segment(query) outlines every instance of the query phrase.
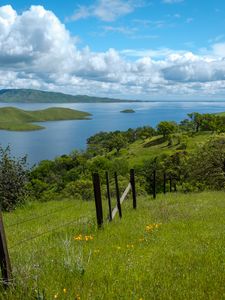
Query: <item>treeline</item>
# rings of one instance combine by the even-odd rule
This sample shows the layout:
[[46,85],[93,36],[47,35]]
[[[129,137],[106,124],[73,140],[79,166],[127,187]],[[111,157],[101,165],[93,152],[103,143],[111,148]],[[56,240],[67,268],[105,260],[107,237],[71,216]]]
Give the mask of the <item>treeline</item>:
[[[141,194],[152,193],[152,174],[156,169],[157,177],[157,188],[160,193],[163,189],[163,175],[166,171],[168,178],[172,178],[177,190],[185,192],[196,191],[211,189],[216,190],[224,188],[225,178],[225,135],[225,116],[193,113],[178,124],[174,122],[166,121],[161,122],[154,128],[146,126],[125,131],[101,132],[90,137],[87,141],[87,151],[74,151],[68,155],[63,155],[53,160],[44,160],[30,170],[26,165],[26,157],[19,160],[12,157],[9,148],[0,151],[0,202],[2,210],[11,210],[28,199],[31,200],[46,201],[59,198],[70,197],[77,199],[89,200],[93,198],[92,173],[96,171],[100,173],[104,181],[105,172],[108,171],[112,181],[115,171],[119,176],[121,189],[126,186],[130,167],[134,167],[136,171],[137,191]],[[142,164],[131,166],[121,151],[139,139],[143,143],[147,140],[161,140],[167,143],[168,147],[176,143],[177,147],[173,150],[172,154],[161,154],[159,149],[158,155],[145,160]],[[187,140],[201,131],[216,133],[205,144],[191,151],[187,151]]]

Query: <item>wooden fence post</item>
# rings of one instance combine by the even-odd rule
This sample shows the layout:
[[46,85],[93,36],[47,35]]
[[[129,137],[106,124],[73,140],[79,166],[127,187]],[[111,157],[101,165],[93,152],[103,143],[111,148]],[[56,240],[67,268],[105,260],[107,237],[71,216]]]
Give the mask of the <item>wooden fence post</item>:
[[6,237],[4,228],[2,214],[0,210],[0,264],[2,273],[3,285],[5,288],[9,286],[9,284],[12,279],[12,272],[9,255],[7,245]]
[[103,217],[102,204],[101,191],[100,182],[100,178],[98,173],[94,173],[93,176],[93,184],[94,190],[95,204],[96,208],[97,224],[100,229],[103,224]]
[[133,208],[136,209],[137,207],[136,193],[135,182],[135,174],[134,169],[131,169],[130,172],[130,182],[132,191],[133,203]]
[[112,216],[111,201],[110,192],[109,179],[108,172],[106,172],[106,177],[107,193],[108,202],[109,212],[109,221],[112,221]]
[[153,198],[156,199],[156,170],[154,170],[153,173]]
[[163,185],[163,189],[165,195],[166,193],[166,173],[164,172]]
[[121,217],[122,219],[122,213],[120,201],[120,195],[118,183],[117,173],[115,171],[115,185],[116,189],[117,205],[120,219]]

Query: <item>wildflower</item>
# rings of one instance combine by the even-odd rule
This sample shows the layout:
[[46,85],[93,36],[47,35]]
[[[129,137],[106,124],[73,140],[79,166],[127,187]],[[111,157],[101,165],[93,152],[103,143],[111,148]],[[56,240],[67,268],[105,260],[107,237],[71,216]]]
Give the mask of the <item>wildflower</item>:
[[81,298],[79,294],[77,294],[75,300],[80,300]]
[[58,298],[58,294],[57,292],[54,296],[54,299],[57,299]]
[[82,240],[82,235],[80,233],[79,235],[74,237],[74,240]]
[[145,228],[147,232],[151,232],[155,229],[159,228],[162,224],[160,223],[155,223],[147,225],[146,226]]
[[117,246],[117,250],[120,250],[122,248],[119,246]]
[[127,248],[134,248],[134,245],[133,244],[129,244],[128,243]]
[[65,287],[63,290],[64,293],[67,293],[67,289]]
[[80,235],[74,237],[74,240],[83,241],[87,241],[92,240],[95,238],[91,235],[82,236],[82,234],[78,234]]

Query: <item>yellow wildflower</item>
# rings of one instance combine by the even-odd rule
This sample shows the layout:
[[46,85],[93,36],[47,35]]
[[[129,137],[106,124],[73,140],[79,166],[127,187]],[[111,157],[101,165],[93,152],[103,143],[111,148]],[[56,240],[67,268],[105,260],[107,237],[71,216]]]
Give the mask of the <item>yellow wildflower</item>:
[[63,290],[64,293],[67,293],[67,289],[65,287]]
[[58,294],[57,292],[54,296],[54,299],[57,299],[58,298]]
[[78,236],[74,237],[75,240],[82,240],[82,235],[80,233]]

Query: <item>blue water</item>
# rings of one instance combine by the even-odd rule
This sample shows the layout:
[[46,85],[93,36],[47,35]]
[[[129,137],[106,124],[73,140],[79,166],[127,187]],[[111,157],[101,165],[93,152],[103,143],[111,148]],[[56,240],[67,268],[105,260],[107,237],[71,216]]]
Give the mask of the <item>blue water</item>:
[[[75,149],[86,149],[86,139],[90,136],[100,131],[125,130],[129,128],[135,128],[140,126],[149,125],[154,127],[159,122],[163,120],[172,120],[178,122],[186,117],[188,113],[196,111],[202,113],[209,113],[225,111],[225,102],[169,102],[153,102],[149,103],[145,102],[143,103],[119,103],[105,104],[101,103],[85,104],[12,104],[9,105],[29,110],[43,109],[51,106],[64,107],[81,110],[89,112],[93,115],[91,120],[60,121],[54,122],[47,122],[41,123],[47,129],[37,131],[25,132],[20,132],[0,131],[0,144],[4,147],[10,144],[13,156],[20,157],[27,154],[29,164],[32,165],[44,159],[52,159],[59,155],[71,153]],[[134,109],[137,113],[129,114],[120,113],[120,111],[128,108]],[[0,102],[0,107],[9,106]]]

